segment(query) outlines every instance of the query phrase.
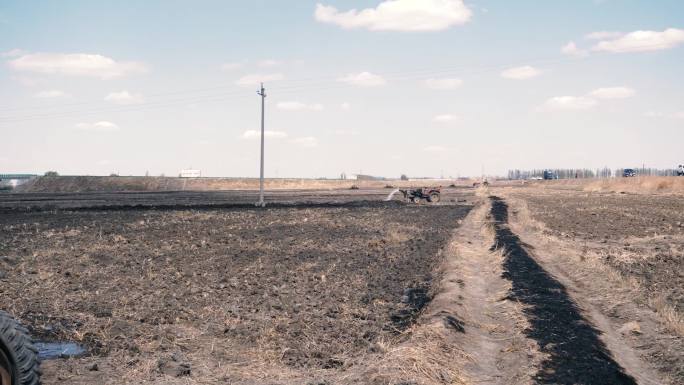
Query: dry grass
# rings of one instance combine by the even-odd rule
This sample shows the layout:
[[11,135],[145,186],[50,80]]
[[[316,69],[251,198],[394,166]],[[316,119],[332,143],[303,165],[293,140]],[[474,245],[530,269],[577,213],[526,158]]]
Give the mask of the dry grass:
[[[259,186],[259,179],[253,178],[218,178],[214,177],[194,178],[160,177],[135,177],[61,176],[59,177],[41,177],[17,188],[17,192],[100,192],[123,191],[209,191],[232,190],[257,190]],[[438,186],[448,186],[452,184],[463,186],[473,185],[471,181],[465,181],[430,179],[425,179],[405,181],[399,180],[330,180],[297,178],[299,179],[265,179],[265,188],[269,190],[308,190],[349,189],[353,185],[363,188],[384,188],[389,185],[395,187]]]
[[[638,299],[649,306],[658,316],[663,326],[670,332],[679,336],[684,336],[684,314],[666,300],[666,293],[652,293],[645,289],[647,285],[643,277],[635,276],[618,271],[614,266],[606,264],[608,255],[613,263],[627,265],[654,258],[656,253],[650,248],[641,248],[637,251],[625,250],[621,244],[617,246],[600,243],[574,240],[570,241],[557,237],[544,223],[534,219],[526,201],[522,199],[513,197],[506,197],[515,209],[512,213],[518,226],[535,233],[543,240],[554,245],[554,249],[562,249],[565,255],[573,255],[577,274],[590,280],[598,274],[603,280],[593,284],[605,287],[606,298],[611,298],[615,304],[622,302]],[[649,237],[641,238],[631,237],[629,241],[632,245],[640,243],[647,244],[652,241]]]
[[644,177],[622,178],[598,179],[574,179],[551,181],[543,181],[532,183],[531,185],[539,188],[580,190],[590,192],[606,192],[621,193],[644,194],[656,193],[677,194],[684,194],[684,177],[667,177],[645,176]]

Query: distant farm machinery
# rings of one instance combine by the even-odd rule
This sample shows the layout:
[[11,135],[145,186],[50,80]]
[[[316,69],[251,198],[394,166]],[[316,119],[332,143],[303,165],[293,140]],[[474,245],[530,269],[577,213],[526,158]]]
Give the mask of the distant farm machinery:
[[417,189],[398,190],[403,194],[404,199],[408,202],[415,203],[419,203],[423,201],[423,200],[432,203],[438,203],[441,199],[441,188],[419,188]]

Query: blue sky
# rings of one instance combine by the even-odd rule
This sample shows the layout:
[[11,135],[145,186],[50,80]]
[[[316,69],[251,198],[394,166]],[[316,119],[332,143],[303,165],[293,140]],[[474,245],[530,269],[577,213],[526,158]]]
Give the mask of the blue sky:
[[259,99],[255,92],[258,80],[265,80],[267,89],[267,177],[334,177],[343,172],[395,176],[479,175],[483,166],[488,174],[503,174],[510,168],[583,167],[672,167],[684,162],[679,138],[684,127],[684,77],[680,74],[684,56],[684,3],[677,1],[461,1],[457,0],[327,1],[0,1],[0,131],[3,139],[0,172],[42,172],[53,169],[65,174],[176,174],[185,167],[199,168],[208,176],[258,176]]

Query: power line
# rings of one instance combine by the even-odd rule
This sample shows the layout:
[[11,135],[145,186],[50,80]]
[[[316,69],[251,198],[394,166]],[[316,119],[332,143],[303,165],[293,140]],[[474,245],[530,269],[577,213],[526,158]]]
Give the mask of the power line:
[[[31,111],[27,114],[14,116],[0,116],[0,123],[16,123],[33,120],[66,118],[74,116],[135,111],[170,107],[186,103],[224,101],[244,96],[244,90],[234,90],[235,83],[208,87],[151,94],[146,97],[165,97],[177,95],[180,97],[167,100],[161,100],[134,105],[124,106],[97,106],[92,102],[84,102],[67,104],[59,107],[83,107],[94,106],[89,109],[76,109],[68,111],[42,112],[31,112],[32,108],[37,110],[41,107],[15,108],[0,108],[0,112],[15,111]],[[485,66],[449,66],[438,69],[422,69],[387,72],[376,73],[387,80],[396,81],[416,79],[450,75],[479,74],[506,69],[522,63],[504,65],[500,64]],[[339,77],[325,76],[285,80],[271,88],[281,95],[296,93],[301,91],[324,90],[346,88],[350,85],[338,82]],[[544,59],[530,60],[525,62],[526,65],[536,65],[551,64],[581,60],[579,57],[555,57]],[[322,85],[321,82],[336,81],[332,84]],[[657,48],[653,45],[647,45],[640,48]],[[223,92],[227,87],[231,87],[231,92]]]

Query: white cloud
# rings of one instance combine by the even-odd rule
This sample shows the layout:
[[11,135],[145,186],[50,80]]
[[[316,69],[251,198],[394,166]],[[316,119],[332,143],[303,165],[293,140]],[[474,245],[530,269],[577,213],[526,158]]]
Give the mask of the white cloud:
[[144,103],[144,97],[140,94],[132,94],[125,90],[124,91],[116,92],[109,93],[104,99],[106,101],[121,105],[126,105],[139,104]]
[[363,28],[374,31],[435,31],[444,30],[456,25],[464,24],[469,21],[473,12],[466,6],[462,0],[385,0],[375,8],[368,8],[360,10],[353,9],[342,13],[336,7],[317,4],[314,15],[316,20],[320,22],[334,24],[346,29]]
[[345,111],[347,111],[351,109],[351,104],[347,102],[345,102],[340,104],[340,108]]
[[631,97],[635,95],[636,91],[633,89],[626,87],[609,87],[605,88],[599,88],[594,90],[589,93],[589,96],[599,99],[622,99]]
[[[279,139],[288,137],[287,133],[280,131],[273,131],[265,130],[264,136],[266,138]],[[260,131],[256,130],[247,130],[242,134],[242,138],[247,139],[260,139],[261,135]]]
[[75,76],[87,76],[105,79],[120,77],[134,73],[141,73],[147,70],[144,64],[138,62],[126,61],[116,61],[108,57],[96,54],[85,54],[79,53],[75,54],[53,53],[34,53],[23,55],[7,62],[13,70],[32,72],[47,74],[55,74]]
[[360,72],[362,73],[350,74],[346,76],[338,79],[338,81],[347,83],[351,85],[366,87],[382,86],[386,83],[385,79],[378,75],[373,74],[369,72]]
[[239,69],[244,67],[247,63],[247,61],[241,61],[239,62],[231,62],[225,63],[221,65],[221,69],[224,71],[231,71]]
[[69,95],[64,92],[59,90],[44,90],[46,91],[42,91],[35,94],[34,97],[39,98],[58,98],[67,96]]
[[310,148],[318,146],[318,141],[315,137],[307,136],[309,137],[304,137],[296,138],[289,141],[292,143],[301,146],[301,147]]
[[585,56],[588,54],[586,50],[579,49],[576,45],[574,41],[570,41],[565,45],[561,48],[561,53],[572,56]]
[[623,35],[623,33],[622,32],[612,31],[597,31],[585,35],[585,39],[592,40],[596,40],[611,39],[619,37]]
[[441,114],[443,115],[438,115],[434,117],[433,117],[432,121],[434,122],[441,123],[446,123],[451,122],[457,120],[457,116],[449,114]]
[[263,82],[270,82],[279,81],[284,79],[283,75],[279,73],[271,73],[267,74],[252,74],[246,75],[240,78],[235,83],[240,86],[251,86],[258,85]]
[[669,49],[678,45],[684,43],[684,30],[672,28],[670,28],[661,32],[657,31],[635,31],[614,39],[601,41],[592,48],[593,51],[599,51],[615,53],[636,52],[651,51]]
[[322,104],[308,104],[296,101],[287,101],[283,102],[277,102],[277,108],[281,110],[290,111],[296,111],[307,110],[320,111],[324,108]]
[[262,60],[257,63],[258,66],[264,68],[272,67],[280,65],[281,63],[280,61],[269,59],[264,59],[266,60]]
[[447,148],[442,146],[436,145],[431,145],[433,146],[428,146],[423,148],[424,151],[429,152],[444,152],[448,150]]
[[457,88],[461,86],[463,82],[460,78],[431,78],[426,80],[425,79],[425,84],[428,88],[435,89],[439,89],[444,90]]
[[80,123],[76,125],[76,128],[86,131],[108,132],[120,130],[119,126],[111,122],[107,121],[100,121],[95,123]]
[[1,53],[0,54],[1,57],[16,57],[24,55],[28,52],[25,51],[20,49],[12,49],[12,50]]
[[551,110],[584,110],[589,109],[595,107],[597,103],[594,99],[586,97],[564,96],[560,96],[558,97],[553,97],[547,100],[544,105],[545,108]]
[[531,66],[527,65],[528,66],[524,66],[507,69],[501,72],[501,76],[508,79],[521,80],[533,78],[539,75],[541,71]]

